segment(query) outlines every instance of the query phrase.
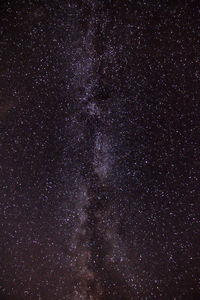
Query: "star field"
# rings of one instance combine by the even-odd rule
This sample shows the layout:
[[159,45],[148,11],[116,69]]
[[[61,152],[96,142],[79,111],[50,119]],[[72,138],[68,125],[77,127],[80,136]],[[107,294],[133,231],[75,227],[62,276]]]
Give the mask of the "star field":
[[200,182],[200,138],[199,134],[200,122],[200,67],[200,24],[199,20],[200,9],[198,1],[132,1],[108,0],[58,1],[20,0],[16,1],[2,1],[0,5],[0,97],[1,148],[0,153],[0,232],[1,236],[0,259],[0,299],[15,300],[142,300],[160,299],[165,300],[200,300],[200,252],[199,244],[200,228]]

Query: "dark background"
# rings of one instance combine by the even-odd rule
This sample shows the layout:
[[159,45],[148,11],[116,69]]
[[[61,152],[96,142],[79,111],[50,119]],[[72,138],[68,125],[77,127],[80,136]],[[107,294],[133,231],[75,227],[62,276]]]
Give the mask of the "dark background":
[[[200,56],[200,9],[197,1],[74,1],[18,1],[2,1],[0,7],[0,81],[1,105],[0,114],[1,132],[0,219],[1,233],[0,278],[3,299],[72,299],[73,285],[81,275],[70,269],[71,259],[82,251],[80,243],[76,254],[69,251],[78,220],[76,216],[78,192],[85,184],[92,200],[86,208],[88,219],[86,226],[88,234],[87,238],[92,258],[88,265],[94,275],[93,282],[88,281],[91,293],[98,299],[200,299],[199,282],[199,196],[200,138],[199,134]],[[109,156],[111,166],[105,187],[94,172],[92,165],[96,132],[104,133],[112,141]],[[98,106],[103,117],[99,120],[85,113],[85,105],[91,101]],[[79,64],[86,66],[81,73],[77,70]],[[102,295],[98,294],[97,282],[101,285]],[[89,88],[88,100],[82,100]],[[86,46],[83,38],[89,36]],[[102,216],[97,221],[97,211]],[[108,229],[111,236],[106,240]]]

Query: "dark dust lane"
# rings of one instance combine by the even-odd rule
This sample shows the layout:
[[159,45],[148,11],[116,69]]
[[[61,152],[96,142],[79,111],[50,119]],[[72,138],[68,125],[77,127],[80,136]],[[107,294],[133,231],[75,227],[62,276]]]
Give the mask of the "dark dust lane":
[[200,113],[199,55],[200,51],[199,28],[199,1],[122,1],[116,0],[100,1],[51,1],[21,0],[17,1],[1,1],[0,6],[0,66],[0,121],[1,125],[0,176],[0,234],[1,238],[0,257],[0,299],[17,300],[115,300],[168,299],[192,300],[200,298],[199,281],[200,264],[199,259],[199,197]]

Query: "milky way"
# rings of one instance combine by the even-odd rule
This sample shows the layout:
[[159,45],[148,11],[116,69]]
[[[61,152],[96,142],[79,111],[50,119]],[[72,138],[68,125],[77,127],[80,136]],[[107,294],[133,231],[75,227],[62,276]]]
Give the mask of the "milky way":
[[199,191],[200,119],[200,69],[199,8],[198,1],[123,1],[117,0],[53,1],[2,1],[0,13],[0,57],[1,61],[0,82],[1,103],[0,110],[1,135],[0,216],[1,247],[0,258],[0,299],[17,300],[52,300],[56,299],[75,300],[107,300],[176,299],[185,300],[200,299],[199,273],[200,269],[199,253],[200,219]]

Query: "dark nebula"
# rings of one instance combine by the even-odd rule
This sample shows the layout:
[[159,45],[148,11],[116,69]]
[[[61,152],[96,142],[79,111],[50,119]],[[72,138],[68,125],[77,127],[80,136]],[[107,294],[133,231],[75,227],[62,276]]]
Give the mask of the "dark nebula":
[[0,121],[1,127],[0,174],[0,236],[1,240],[0,257],[0,299],[15,300],[149,300],[153,299],[170,300],[200,300],[200,115],[200,7],[197,1],[185,1],[71,0],[15,0],[0,2]]

